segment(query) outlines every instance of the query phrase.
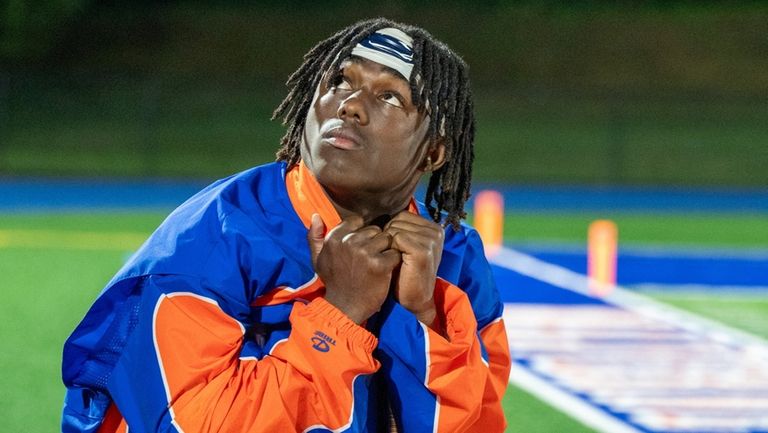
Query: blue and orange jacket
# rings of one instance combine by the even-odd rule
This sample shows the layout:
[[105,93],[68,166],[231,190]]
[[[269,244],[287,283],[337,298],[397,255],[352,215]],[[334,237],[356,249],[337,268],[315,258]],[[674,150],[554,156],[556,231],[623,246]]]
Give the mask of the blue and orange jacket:
[[[499,432],[506,427],[500,402],[508,380],[510,361],[500,299],[476,231],[464,225],[458,232],[448,227],[434,294],[446,338],[418,321],[415,316],[391,299],[361,328],[323,298],[324,286],[312,268],[306,236],[312,213],[319,213],[330,230],[341,220],[311,173],[301,164],[288,172],[283,162],[257,167],[212,184],[175,209],[108,284],[63,347],[63,380],[67,387],[62,420],[63,432],[293,432],[378,432],[393,414],[399,432]],[[423,205],[414,203],[412,211],[427,215]]]

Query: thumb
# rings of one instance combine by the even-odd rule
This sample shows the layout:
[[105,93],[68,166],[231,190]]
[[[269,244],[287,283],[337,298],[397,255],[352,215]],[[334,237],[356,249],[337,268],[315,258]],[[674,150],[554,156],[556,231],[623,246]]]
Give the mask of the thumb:
[[311,216],[311,224],[307,235],[307,239],[310,251],[310,255],[313,267],[316,267],[316,261],[319,254],[323,247],[326,229],[326,227],[319,214],[316,213]]

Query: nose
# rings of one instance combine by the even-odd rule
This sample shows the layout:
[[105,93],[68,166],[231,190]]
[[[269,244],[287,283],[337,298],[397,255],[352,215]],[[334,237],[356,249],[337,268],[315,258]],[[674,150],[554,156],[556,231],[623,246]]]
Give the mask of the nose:
[[345,98],[339,105],[337,112],[338,117],[343,120],[353,120],[362,125],[366,125],[369,119],[368,118],[367,109],[365,105],[364,96],[361,91],[357,91]]

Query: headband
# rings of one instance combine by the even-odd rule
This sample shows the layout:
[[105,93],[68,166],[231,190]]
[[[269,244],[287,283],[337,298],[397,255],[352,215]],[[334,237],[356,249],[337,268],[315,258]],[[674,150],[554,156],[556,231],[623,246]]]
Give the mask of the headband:
[[404,32],[398,29],[389,27],[378,30],[367,37],[356,45],[352,50],[351,55],[367,59],[391,68],[400,73],[408,82],[413,68],[413,52],[412,45],[413,39]]

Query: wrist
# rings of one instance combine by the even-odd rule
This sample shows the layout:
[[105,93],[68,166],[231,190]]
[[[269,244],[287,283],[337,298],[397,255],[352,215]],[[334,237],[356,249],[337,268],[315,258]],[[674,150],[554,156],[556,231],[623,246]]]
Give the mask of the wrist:
[[325,300],[341,312],[347,316],[350,320],[359,325],[366,321],[370,316],[370,314],[366,315],[366,313],[359,308],[354,302],[347,302],[344,300],[336,297],[330,293],[326,293]]
[[417,319],[418,320],[426,325],[431,328],[437,320],[437,314],[435,309],[426,312],[418,313],[420,314],[415,314]]
[[429,326],[434,322],[437,315],[437,311],[435,303],[433,298],[431,298],[418,308],[413,308],[410,306],[403,306],[416,316],[417,320]]

